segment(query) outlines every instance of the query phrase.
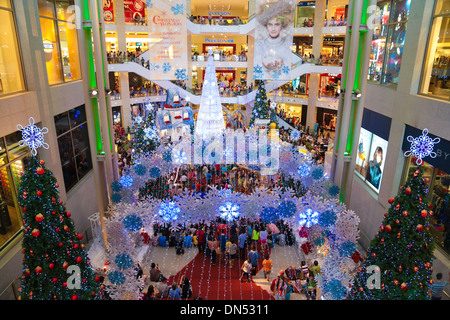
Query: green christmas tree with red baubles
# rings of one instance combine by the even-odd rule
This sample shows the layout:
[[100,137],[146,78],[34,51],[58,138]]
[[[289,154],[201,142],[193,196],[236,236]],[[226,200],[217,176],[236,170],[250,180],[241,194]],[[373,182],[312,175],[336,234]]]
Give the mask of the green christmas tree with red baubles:
[[[18,190],[19,194],[18,201],[23,210],[24,238],[22,243],[23,263],[22,277],[19,300],[85,300],[102,299],[100,278],[96,276],[90,264],[84,244],[81,243],[82,235],[77,233],[70,213],[66,209],[58,195],[58,183],[52,172],[45,167],[45,162],[33,156],[30,160],[29,164],[21,179]],[[79,282],[75,282],[71,277],[73,273],[70,266],[75,266],[79,268]]]
[[[392,205],[385,214],[385,217],[375,237],[371,242],[368,250],[366,259],[357,272],[352,289],[348,297],[351,300],[429,300],[429,290],[432,283],[432,264],[434,244],[432,235],[429,229],[430,223],[429,218],[433,213],[427,203],[427,182],[423,175],[423,170],[420,165],[417,170],[411,172],[405,185],[401,187],[397,196],[388,202]],[[371,285],[375,284],[368,278],[374,274],[371,266],[376,266],[380,276],[379,288]]]

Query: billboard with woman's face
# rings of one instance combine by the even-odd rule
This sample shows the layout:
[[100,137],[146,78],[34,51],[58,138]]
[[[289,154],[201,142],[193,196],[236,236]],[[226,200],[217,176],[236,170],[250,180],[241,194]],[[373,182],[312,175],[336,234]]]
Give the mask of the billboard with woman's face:
[[294,65],[300,61],[299,57],[293,53],[291,47],[293,43],[293,24],[295,15],[295,1],[291,0],[257,0],[256,4],[257,8],[255,35],[254,58],[254,67],[253,78],[261,80],[276,80],[289,79],[289,72],[293,69]]

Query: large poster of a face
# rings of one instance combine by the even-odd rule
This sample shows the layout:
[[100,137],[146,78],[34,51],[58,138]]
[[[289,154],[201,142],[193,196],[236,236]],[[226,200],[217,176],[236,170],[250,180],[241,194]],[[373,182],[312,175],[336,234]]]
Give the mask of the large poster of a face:
[[366,182],[373,186],[378,192],[381,184],[382,177],[384,170],[384,166],[388,143],[387,141],[373,134],[370,152],[367,159],[367,171],[365,176]]
[[257,12],[255,34],[254,57],[254,70],[253,75],[255,79],[264,80],[274,80],[289,79],[289,74],[292,69],[293,65],[299,61],[299,57],[294,54],[291,49],[293,41],[293,27],[295,8],[295,1],[291,0],[256,0]]
[[366,168],[367,161],[366,161],[369,157],[370,149],[372,137],[372,133],[367,130],[361,127],[360,132],[360,137],[358,143],[358,148],[355,166],[355,171],[361,175],[362,177],[366,177],[367,167]]

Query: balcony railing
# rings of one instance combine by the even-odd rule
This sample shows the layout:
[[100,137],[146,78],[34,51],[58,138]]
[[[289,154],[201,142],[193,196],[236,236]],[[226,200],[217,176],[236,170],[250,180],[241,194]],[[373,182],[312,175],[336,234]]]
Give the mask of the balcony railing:
[[[215,61],[230,62],[247,62],[247,56],[245,55],[220,55],[218,60],[215,59]],[[203,55],[195,55],[195,54],[191,56],[192,60],[192,61],[203,62],[207,62],[208,58],[207,56]]]

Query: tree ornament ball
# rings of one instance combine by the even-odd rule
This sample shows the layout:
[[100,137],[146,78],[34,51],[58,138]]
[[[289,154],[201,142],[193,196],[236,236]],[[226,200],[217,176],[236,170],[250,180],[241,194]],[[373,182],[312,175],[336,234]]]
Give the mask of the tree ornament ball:
[[424,229],[423,225],[419,224],[417,226],[417,231],[421,232],[422,230],[423,232],[423,227]]
[[49,269],[53,269],[54,268],[54,264],[52,263],[49,264]]
[[45,161],[44,160],[40,160],[40,162],[39,162],[41,166],[45,165]]
[[408,186],[405,190],[405,194],[410,195],[411,193],[411,188],[409,187]]
[[72,246],[74,247],[73,248],[76,250],[80,247],[78,246],[80,245],[76,244]]
[[402,283],[401,285],[401,289],[404,291],[405,291],[409,288],[408,287],[406,283]]
[[384,229],[385,229],[386,232],[390,232],[392,229],[390,225],[386,225]]
[[38,266],[35,268],[35,272],[38,274],[42,273],[43,270],[42,267]]
[[43,220],[44,216],[40,213],[35,216],[35,220],[38,222],[41,222]]
[[397,218],[395,222],[397,224],[399,224],[400,222]]
[[428,216],[428,213],[425,209],[421,211],[421,215],[424,219],[425,218]]
[[67,217],[70,217],[71,215],[70,211],[69,213],[68,211],[66,214]]
[[37,229],[33,229],[32,234],[33,237],[38,237],[40,235],[40,231]]
[[433,279],[430,279],[429,282],[431,284],[435,283],[434,282]]
[[57,278],[53,278],[52,280],[55,284],[58,280]]
[[78,234],[77,236],[80,241],[83,237],[82,234]]
[[73,295],[72,298],[72,300],[78,300],[78,296],[77,295]]
[[394,199],[392,198],[391,197],[388,201],[389,204],[392,204]]
[[404,217],[408,216],[408,210],[407,212],[406,210],[402,212],[402,214]]
[[63,265],[63,269],[65,270],[69,267],[69,263],[68,262],[64,262]]
[[42,196],[42,191],[39,190],[35,193],[39,196]]
[[413,266],[413,271],[417,273],[419,270],[419,269],[416,265],[414,268]]
[[78,256],[76,259],[76,261],[78,264],[82,262],[83,259],[82,258]]
[[36,172],[39,176],[40,175],[44,174],[45,170],[41,167],[38,167],[36,170]]
[[394,280],[393,282],[395,286],[396,284],[396,287],[399,283],[398,280]]
[[28,268],[24,271],[24,275],[26,276],[29,276],[30,274],[30,270]]
[[57,182],[55,185],[56,188],[59,188],[59,184]]
[[375,258],[376,257],[376,253],[372,253],[372,257]]

